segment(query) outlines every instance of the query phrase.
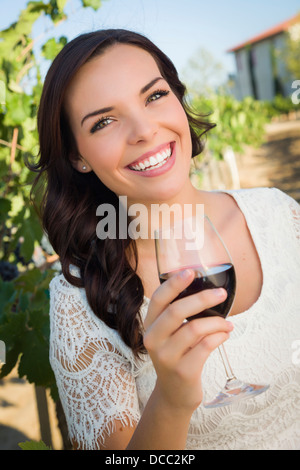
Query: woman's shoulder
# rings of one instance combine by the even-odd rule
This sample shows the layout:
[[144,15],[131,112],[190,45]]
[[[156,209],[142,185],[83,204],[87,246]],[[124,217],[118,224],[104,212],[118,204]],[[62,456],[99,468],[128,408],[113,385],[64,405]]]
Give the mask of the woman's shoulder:
[[284,236],[299,243],[300,239],[300,205],[294,198],[280,189],[273,187],[260,187],[254,188],[225,191],[234,198],[239,208],[243,214],[246,220],[251,227],[262,227],[266,230],[269,230],[276,237],[280,232]]
[[224,193],[232,196],[235,200],[239,207],[245,215],[252,213],[258,216],[266,217],[279,215],[282,216],[283,213],[288,214],[299,211],[300,209],[298,202],[285,192],[275,187],[258,187],[254,188],[247,188],[223,191]]
[[57,273],[52,279],[49,285],[50,303],[50,318],[62,316],[65,322],[72,312],[79,311],[85,311],[90,315],[90,310],[89,305],[87,301],[84,289],[71,284],[66,278],[63,273]]
[[263,222],[264,218],[271,214],[274,210],[282,201],[286,201],[286,195],[276,188],[260,187],[254,188],[247,188],[227,190],[223,190],[211,191],[210,196],[210,206],[212,215],[214,215],[219,222],[220,226],[236,225],[243,224],[245,219],[248,222],[252,221]]
[[236,189],[224,191],[225,193],[230,194],[235,198],[244,200],[250,202],[248,203],[259,201],[263,204],[279,202],[284,203],[294,203],[298,204],[292,197],[285,192],[275,187],[255,187],[253,188],[248,188]]
[[50,299],[50,320],[54,323],[60,324],[63,327],[81,323],[94,321],[92,313],[85,294],[85,290],[71,284],[62,273],[59,273],[54,276],[49,285]]
[[[82,294],[83,289],[71,284],[66,278],[63,273],[56,273],[52,279],[49,285],[50,291],[51,294],[55,293],[56,294],[61,293],[66,295],[70,295],[80,297]],[[73,271],[72,274],[79,278],[79,275],[76,275],[77,271]]]
[[250,203],[252,199],[253,200],[260,200],[263,202],[271,201],[275,199],[284,199],[287,197],[286,193],[275,187],[252,187],[246,188],[227,190],[223,192],[231,195],[235,198],[240,198],[245,200],[249,200]]

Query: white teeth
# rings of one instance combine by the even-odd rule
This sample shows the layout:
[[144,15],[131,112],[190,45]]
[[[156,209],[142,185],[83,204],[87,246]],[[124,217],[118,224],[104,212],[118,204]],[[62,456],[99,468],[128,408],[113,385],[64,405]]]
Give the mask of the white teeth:
[[129,167],[137,171],[141,171],[150,169],[154,167],[157,168],[163,165],[168,160],[171,155],[171,149],[170,147],[166,150],[156,154],[155,156],[151,156],[149,159],[132,166]]
[[150,165],[153,166],[157,164],[158,162],[155,157],[151,156],[149,162],[150,160]]

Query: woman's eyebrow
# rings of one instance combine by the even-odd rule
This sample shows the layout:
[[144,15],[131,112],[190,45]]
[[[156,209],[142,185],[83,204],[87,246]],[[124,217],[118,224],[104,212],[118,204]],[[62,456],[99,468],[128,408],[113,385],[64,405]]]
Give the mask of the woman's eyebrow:
[[146,85],[141,89],[140,94],[144,94],[146,92],[155,84],[160,80],[164,80],[163,77],[156,77],[156,78],[152,80]]
[[[89,118],[93,117],[100,114],[104,114],[110,112],[114,110],[114,107],[110,106],[112,107],[107,107],[96,110],[84,116],[82,120],[81,121],[81,126],[82,126],[85,120]],[[141,95],[145,93],[155,84],[160,80],[164,80],[163,77],[156,77],[156,78],[152,80],[141,89],[140,92]]]
[[104,114],[109,112],[113,110],[115,108],[113,107],[106,107],[98,110],[96,110],[90,113],[83,117],[83,119],[81,121],[81,126],[82,126],[85,120],[91,117],[93,117],[100,114]]

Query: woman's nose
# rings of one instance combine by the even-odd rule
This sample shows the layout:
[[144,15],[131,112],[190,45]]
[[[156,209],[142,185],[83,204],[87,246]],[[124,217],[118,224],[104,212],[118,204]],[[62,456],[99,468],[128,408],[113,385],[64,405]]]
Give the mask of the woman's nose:
[[131,117],[129,126],[128,141],[129,145],[133,145],[140,142],[144,142],[152,140],[156,133],[158,129],[158,125],[154,118],[150,116],[145,113],[140,113]]

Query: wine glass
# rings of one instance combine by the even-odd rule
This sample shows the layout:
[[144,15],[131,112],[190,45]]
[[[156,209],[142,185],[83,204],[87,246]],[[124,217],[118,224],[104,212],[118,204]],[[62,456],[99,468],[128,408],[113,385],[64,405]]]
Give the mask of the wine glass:
[[[204,317],[219,316],[225,318],[229,315],[235,295],[236,285],[236,278],[235,271],[230,254],[218,232],[210,220],[205,214],[197,217],[188,217],[166,227],[162,227],[154,232],[155,239],[156,257],[160,282],[162,283],[176,272],[189,268],[194,270],[195,274],[193,282],[176,297],[174,301],[203,290],[223,287],[227,292],[227,298],[221,303],[186,319],[186,321]],[[209,408],[224,406],[246,398],[256,396],[268,389],[270,385],[261,385],[245,383],[237,379],[231,368],[223,343],[219,348],[226,375],[226,384],[216,397],[212,401],[204,402],[204,407]]]

